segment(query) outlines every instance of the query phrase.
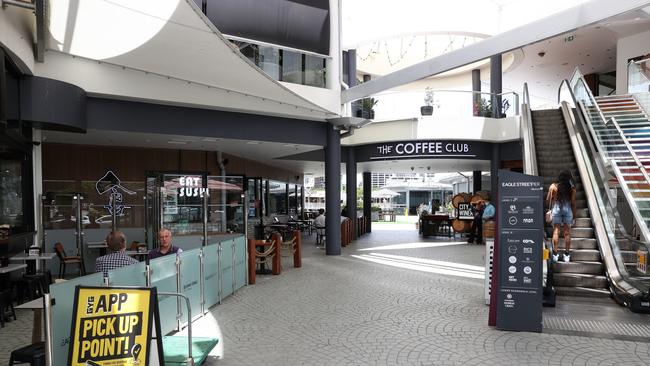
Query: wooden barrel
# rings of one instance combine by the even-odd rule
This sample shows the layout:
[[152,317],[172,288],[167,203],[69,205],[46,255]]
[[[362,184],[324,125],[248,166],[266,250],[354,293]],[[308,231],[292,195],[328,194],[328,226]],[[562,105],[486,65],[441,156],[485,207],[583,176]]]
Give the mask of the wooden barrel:
[[495,221],[493,220],[488,220],[483,222],[483,228],[482,230],[484,239],[485,238],[494,238],[495,225]]
[[453,219],[452,222],[452,228],[453,228],[455,232],[462,233],[467,232],[471,229],[472,221],[467,220]]
[[454,208],[458,208],[458,206],[460,203],[464,203],[469,202],[469,198],[470,198],[469,194],[465,193],[459,193],[452,198],[452,204]]
[[475,192],[475,194],[481,196],[482,198],[482,199],[490,201],[490,191],[486,190],[482,190],[480,191]]
[[485,199],[482,195],[478,194],[474,194],[471,198],[470,201],[470,203],[475,203],[480,200],[485,200]]

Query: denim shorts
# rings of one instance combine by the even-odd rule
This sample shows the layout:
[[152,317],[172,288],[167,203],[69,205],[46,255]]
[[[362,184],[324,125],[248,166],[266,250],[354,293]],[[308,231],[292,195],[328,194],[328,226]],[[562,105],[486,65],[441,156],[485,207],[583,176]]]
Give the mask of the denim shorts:
[[570,203],[561,203],[557,202],[553,204],[552,213],[552,224],[555,225],[560,224],[573,225],[573,215]]

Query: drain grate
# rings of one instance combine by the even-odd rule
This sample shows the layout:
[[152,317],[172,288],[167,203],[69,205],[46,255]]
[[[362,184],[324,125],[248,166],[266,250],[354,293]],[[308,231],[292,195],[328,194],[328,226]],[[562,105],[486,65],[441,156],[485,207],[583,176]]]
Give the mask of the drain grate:
[[[561,317],[549,316],[544,316],[543,321],[545,330],[548,329],[563,331],[582,333],[592,333],[643,338],[650,339],[650,325],[646,325],[630,323],[621,323],[621,322],[585,320]],[[586,334],[584,336],[591,336]]]

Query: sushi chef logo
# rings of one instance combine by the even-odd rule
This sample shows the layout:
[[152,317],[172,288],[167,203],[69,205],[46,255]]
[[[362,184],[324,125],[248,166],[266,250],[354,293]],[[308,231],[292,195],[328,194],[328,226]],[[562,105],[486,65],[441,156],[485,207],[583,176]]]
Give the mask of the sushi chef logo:
[[101,195],[108,194],[109,202],[104,206],[112,216],[114,210],[117,216],[122,216],[125,208],[129,208],[123,204],[124,202],[123,193],[134,195],[136,192],[130,190],[123,186],[120,179],[111,171],[107,171],[96,183],[96,191]]

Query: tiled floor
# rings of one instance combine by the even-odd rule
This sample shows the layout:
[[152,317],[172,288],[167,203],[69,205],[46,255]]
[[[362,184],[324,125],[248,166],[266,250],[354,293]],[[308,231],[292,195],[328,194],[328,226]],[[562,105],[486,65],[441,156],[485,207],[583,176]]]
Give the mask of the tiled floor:
[[[635,337],[618,340],[610,334],[594,332],[598,327],[587,328],[582,331],[562,331],[556,320],[545,333],[503,332],[487,326],[488,309],[483,300],[483,280],[477,276],[483,263],[484,247],[466,244],[447,239],[419,239],[413,225],[374,225],[373,232],[344,249],[342,256],[328,257],[310,245],[313,239],[306,239],[303,267],[299,269],[290,268],[278,276],[262,276],[256,285],[244,288],[212,310],[210,315],[197,322],[194,331],[198,335],[219,335],[222,341],[206,364],[213,365],[566,365],[650,365],[650,338]],[[556,309],[547,309],[549,318],[566,318],[578,314],[584,321],[596,310],[599,321],[627,319],[631,323],[650,324],[648,316],[633,314],[609,301],[595,303],[561,298]]]
[[[194,323],[193,335],[218,337],[222,340],[205,365],[253,365],[257,366],[294,365],[650,365],[650,338],[644,337],[644,331],[650,328],[650,317],[634,314],[607,300],[597,302],[572,299],[559,299],[557,308],[545,310],[545,332],[541,334],[521,332],[502,332],[486,325],[488,308],[484,305],[482,272],[484,247],[447,239],[419,239],[413,224],[374,224],[372,233],[343,248],[342,256],[325,256],[323,251],[312,246],[315,236],[304,238],[303,268],[295,269],[286,265],[281,276],[258,276],[258,284],[243,288]],[[0,330],[0,364],[6,364],[9,350],[30,341],[30,313],[22,312],[19,320]],[[635,328],[619,327],[621,323]]]

